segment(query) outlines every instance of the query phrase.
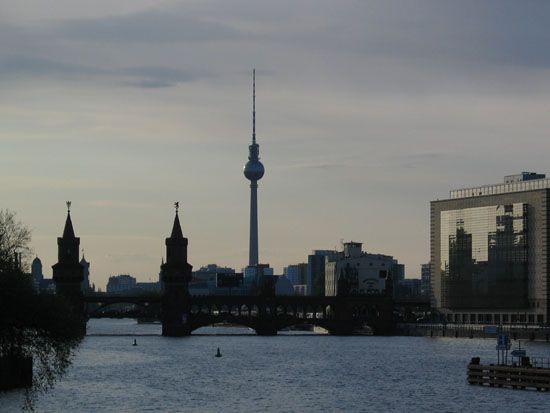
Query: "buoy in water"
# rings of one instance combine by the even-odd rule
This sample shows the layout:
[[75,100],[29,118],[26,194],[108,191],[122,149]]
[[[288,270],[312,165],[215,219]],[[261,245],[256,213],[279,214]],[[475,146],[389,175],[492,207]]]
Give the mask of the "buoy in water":
[[217,349],[217,353],[216,353],[215,357],[222,357],[222,355],[220,351],[220,350],[219,346]]
[[138,340],[134,339],[133,346],[137,346],[137,341]]

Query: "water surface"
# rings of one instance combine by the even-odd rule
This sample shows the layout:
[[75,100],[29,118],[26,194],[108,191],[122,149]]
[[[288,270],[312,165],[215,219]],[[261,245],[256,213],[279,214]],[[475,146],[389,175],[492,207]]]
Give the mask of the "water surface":
[[[227,336],[203,335],[181,338],[167,338],[159,336],[117,336],[93,335],[85,338],[68,372],[49,393],[39,396],[36,406],[37,412],[143,412],[154,411],[187,412],[279,411],[288,412],[321,411],[391,411],[400,412],[433,411],[443,412],[494,411],[504,412],[547,411],[550,404],[550,393],[469,386],[466,381],[466,365],[472,356],[480,356],[482,360],[495,361],[496,353],[493,340],[414,337],[339,337],[324,335],[289,335],[260,338],[247,329],[201,328],[201,333],[238,332],[246,335]],[[160,334],[160,325],[137,325],[134,320],[90,320],[89,334]],[[0,398],[0,411],[19,411],[21,403],[21,392],[12,392]],[[550,346],[544,343],[526,343],[528,354],[549,357]],[[224,357],[214,358],[218,346]],[[139,345],[131,346],[135,337]]]

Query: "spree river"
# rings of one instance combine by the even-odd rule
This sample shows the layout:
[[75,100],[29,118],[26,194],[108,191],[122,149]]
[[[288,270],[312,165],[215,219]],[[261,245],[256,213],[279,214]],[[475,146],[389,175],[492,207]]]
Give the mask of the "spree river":
[[[155,334],[160,334],[160,325],[137,325],[134,320],[91,320],[88,325],[88,334],[76,353],[72,366],[48,393],[39,396],[35,407],[37,412],[143,412],[156,411],[179,412],[254,412],[259,411],[304,412],[348,411],[375,412],[386,411],[405,412],[428,411],[447,412],[492,411],[504,412],[547,411],[550,404],[550,393],[469,386],[466,381],[466,365],[472,356],[480,356],[483,361],[492,362],[496,360],[495,342],[491,340],[414,337],[377,337],[367,336],[345,337],[289,334],[272,337],[256,336],[247,329],[213,327],[201,329],[200,334],[185,338],[166,338]],[[10,392],[0,396],[0,410],[8,412],[20,411],[22,404],[22,392]],[[543,343],[525,343],[529,355],[549,357],[550,345]],[[240,335],[213,335],[228,332],[244,333]],[[220,346],[223,358],[213,357]],[[129,333],[141,336],[110,336]],[[138,346],[131,346],[135,337]]]

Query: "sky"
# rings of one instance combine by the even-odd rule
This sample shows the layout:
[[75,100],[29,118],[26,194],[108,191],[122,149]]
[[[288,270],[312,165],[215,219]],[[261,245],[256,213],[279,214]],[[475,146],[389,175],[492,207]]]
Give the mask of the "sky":
[[179,201],[183,232],[189,239],[189,260],[195,269],[210,263],[242,269],[248,261],[249,183],[242,174],[251,134],[251,71],[257,68],[257,135],[266,174],[259,184],[259,261],[270,263],[279,274],[287,264],[306,262],[310,250],[339,248],[341,240],[361,241],[368,252],[390,254],[406,265],[406,277],[418,277],[421,263],[429,261],[429,201],[446,198],[450,189],[500,182],[504,176],[526,170],[549,173],[550,79],[550,2],[529,0],[404,0],[364,1],[288,0],[270,1],[232,0],[160,1],[0,0],[0,208],[16,211],[19,219],[33,230],[32,247],[43,263],[46,277],[57,258],[56,238],[62,234],[67,200],[72,200],[72,220],[87,260],[91,262],[91,281],[103,288],[109,276],[128,272],[141,281],[156,280],[173,220],[173,202]]

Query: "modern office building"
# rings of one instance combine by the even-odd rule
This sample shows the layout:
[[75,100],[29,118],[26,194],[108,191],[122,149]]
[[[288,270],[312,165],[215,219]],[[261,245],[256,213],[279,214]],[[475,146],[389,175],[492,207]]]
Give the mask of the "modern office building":
[[354,242],[344,243],[344,250],[335,255],[327,256],[325,266],[325,293],[327,296],[365,294],[372,294],[385,293],[387,286],[387,280],[396,277],[400,278],[404,273],[404,266],[391,256],[380,254],[373,254],[362,251],[362,243]]
[[36,258],[32,261],[31,268],[31,273],[33,281],[34,288],[38,291],[40,288],[40,284],[44,278],[43,273],[43,269],[41,261],[38,257],[34,257]]
[[81,266],[82,264],[83,270],[83,280],[81,286],[83,293],[86,293],[91,291],[92,290],[89,279],[90,271],[90,262],[86,261],[86,260],[83,253],[82,259],[80,261]]
[[223,267],[216,264],[209,264],[192,273],[193,277],[189,285],[189,291],[191,295],[217,295],[232,294],[230,295],[244,294],[243,279],[243,274],[236,273],[234,268],[227,267]]
[[421,279],[413,278],[409,279],[405,279],[401,280],[399,284],[398,297],[405,298],[417,298],[422,296],[421,291]]
[[298,264],[290,265],[283,268],[283,275],[289,280],[293,287],[293,295],[301,295],[303,296],[308,295],[307,280],[307,273],[308,267],[307,263],[300,263]]
[[308,255],[307,274],[307,295],[321,296],[325,296],[325,265],[326,257],[336,256],[339,253],[335,250],[313,250],[312,254]]
[[55,284],[51,278],[45,278],[43,273],[43,269],[42,262],[38,256],[34,258],[31,264],[31,273],[34,287],[36,291],[43,293],[56,293]]
[[505,177],[504,183],[451,190],[449,199],[431,201],[431,257],[432,305],[451,322],[472,323],[548,323],[549,293],[548,243],[550,232],[550,180],[543,175],[529,172]]
[[283,268],[283,273],[290,281],[294,285],[307,285],[307,263],[301,263],[299,264],[294,264]]
[[150,293],[159,293],[160,295],[161,290],[161,286],[159,281],[155,282],[136,282],[135,289],[137,294]]
[[421,265],[421,295],[425,297],[430,297],[431,295],[431,267],[430,263],[426,263]]
[[280,276],[274,276],[275,282],[275,295],[279,296],[283,296],[294,295],[294,288],[292,284],[288,279],[286,276],[282,275]]
[[107,284],[107,293],[113,293],[115,294],[120,293],[127,292],[136,288],[136,278],[126,274],[121,274],[123,275],[110,276]]

